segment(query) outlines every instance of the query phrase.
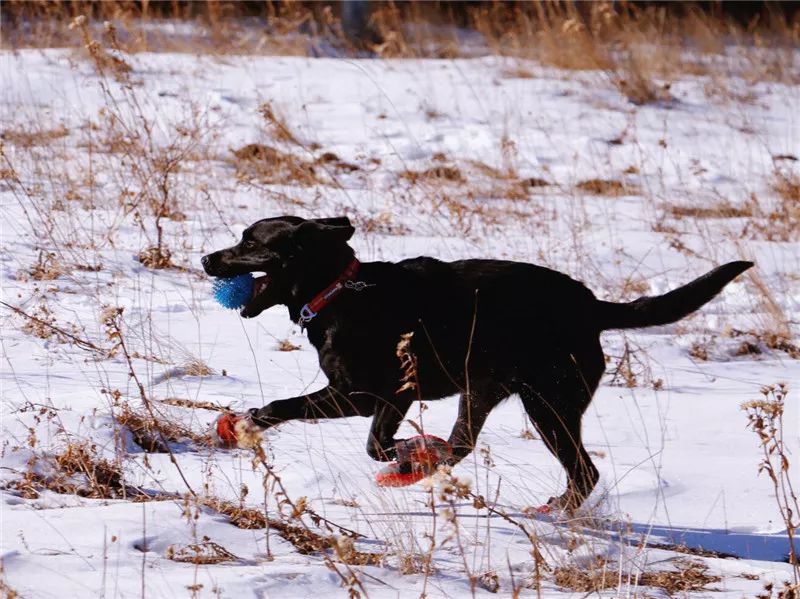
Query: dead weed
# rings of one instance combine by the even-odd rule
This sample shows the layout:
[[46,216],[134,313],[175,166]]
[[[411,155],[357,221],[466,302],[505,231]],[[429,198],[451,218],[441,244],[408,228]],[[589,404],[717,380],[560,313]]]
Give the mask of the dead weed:
[[676,568],[672,570],[648,571],[641,573],[638,579],[639,585],[663,589],[670,596],[680,593],[685,593],[695,591],[703,591],[714,590],[707,588],[709,584],[721,581],[721,576],[708,574],[708,567],[704,563],[681,558],[672,561]]
[[34,146],[42,146],[47,145],[54,140],[69,135],[69,129],[62,125],[51,129],[30,130],[10,129],[6,129],[0,135],[0,139],[20,147],[27,148]]
[[575,186],[576,189],[593,195],[615,197],[627,195],[637,195],[640,191],[637,186],[630,185],[618,180],[594,178],[578,182]]
[[266,184],[277,184],[311,186],[320,183],[314,165],[308,161],[289,153],[283,152],[273,147],[260,144],[251,143],[232,151],[235,158],[234,163],[237,178],[241,180],[254,179]]
[[133,441],[146,452],[153,453],[169,453],[168,442],[178,442],[184,440],[188,440],[201,445],[209,445],[211,440],[208,434],[198,434],[183,426],[164,418],[156,419],[148,414],[140,414],[133,411],[125,404],[115,418],[117,423],[129,430]]
[[175,545],[170,545],[166,548],[165,557],[172,561],[183,563],[189,563],[197,565],[219,564],[224,562],[239,561],[239,558],[220,545],[205,537],[201,543],[191,544],[183,546]]

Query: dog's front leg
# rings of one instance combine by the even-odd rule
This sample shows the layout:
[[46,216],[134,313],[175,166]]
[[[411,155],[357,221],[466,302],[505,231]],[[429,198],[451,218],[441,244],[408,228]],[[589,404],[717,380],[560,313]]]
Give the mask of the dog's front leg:
[[474,450],[480,432],[493,405],[487,401],[488,393],[462,393],[459,404],[458,415],[450,436],[448,440],[452,453],[446,461],[447,465],[455,465]]
[[375,399],[376,407],[367,444],[367,454],[376,461],[388,461],[396,459],[395,441],[394,437],[411,404],[410,400],[400,397],[394,397],[392,403],[382,399]]
[[330,385],[320,390],[301,396],[275,401],[260,409],[254,408],[250,410],[250,416],[254,423],[264,428],[268,428],[290,420],[304,420],[327,419],[355,416],[368,416],[374,414],[375,404],[374,399],[365,397],[361,394],[345,392]]

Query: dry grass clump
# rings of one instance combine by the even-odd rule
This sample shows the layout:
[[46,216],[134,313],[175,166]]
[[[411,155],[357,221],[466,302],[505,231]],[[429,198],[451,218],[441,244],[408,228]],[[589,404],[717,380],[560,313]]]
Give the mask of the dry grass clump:
[[137,258],[140,263],[147,268],[156,270],[165,269],[178,268],[172,261],[172,256],[171,252],[167,247],[151,246],[140,251]]
[[296,351],[301,349],[301,347],[293,343],[289,339],[284,339],[279,341],[276,347],[277,351],[287,352]]
[[740,218],[751,217],[754,215],[754,207],[751,203],[738,207],[726,202],[722,202],[711,206],[689,206],[669,205],[666,208],[670,215],[676,218],[682,218],[687,217],[691,218],[708,219]]
[[640,574],[638,580],[638,585],[663,589],[668,595],[672,596],[678,593],[685,593],[695,591],[714,591],[708,588],[709,584],[721,581],[721,576],[708,574],[708,566],[701,562],[682,559],[678,559],[673,562],[675,570],[646,571]]
[[207,565],[233,561],[239,561],[239,558],[220,545],[205,537],[201,543],[191,544],[183,546],[175,545],[170,545],[166,548],[165,557],[170,560],[175,562]]
[[5,578],[4,568],[1,559],[0,562],[0,595],[5,599],[19,599],[20,595],[9,585]]
[[62,125],[52,129],[29,130],[7,129],[0,134],[0,139],[4,141],[20,147],[27,148],[46,145],[56,139],[69,135],[69,129]]
[[574,564],[556,567],[553,572],[555,584],[563,588],[579,592],[591,593],[618,586],[618,573],[614,570],[609,570],[607,561],[601,558],[597,558],[584,567]]
[[92,492],[104,497],[119,491],[123,488],[123,479],[122,474],[118,467],[103,459],[97,457],[94,448],[85,443],[80,444],[70,443],[64,452],[54,457],[56,464],[62,473],[68,476],[81,474],[85,476]]
[[[673,560],[674,570],[645,571],[637,575],[630,575],[622,584],[633,584],[637,586],[659,588],[669,596],[695,591],[709,591],[708,584],[721,581],[721,576],[708,574],[708,567],[704,563],[681,558]],[[620,584],[620,573],[618,569],[602,558],[598,558],[585,567],[575,565],[561,566],[554,569],[554,581],[560,587],[574,591],[585,593],[596,593],[605,589],[617,588]]]
[[459,224],[476,216],[487,224],[497,220],[500,215],[498,207],[485,204],[482,200],[491,199],[500,199],[516,201],[528,199],[532,188],[550,185],[547,181],[534,177],[519,177],[513,165],[514,143],[504,138],[502,145],[506,167],[501,169],[476,160],[467,160],[463,169],[450,163],[445,154],[437,153],[432,156],[434,164],[430,167],[423,170],[405,170],[399,173],[399,178],[428,191],[440,192],[434,199],[434,203],[445,207]]
[[787,173],[776,170],[771,187],[784,202],[791,203],[800,209],[800,178],[794,173]]
[[296,137],[288,126],[284,117],[276,113],[270,102],[264,102],[259,106],[258,111],[266,123],[273,138],[278,141],[300,146],[303,145]]
[[788,581],[784,581],[783,586],[776,589],[774,584],[770,582],[764,584],[764,592],[756,595],[756,599],[800,599],[800,584],[793,584]]
[[56,319],[52,312],[46,303],[42,302],[32,315],[26,315],[27,319],[21,327],[21,330],[40,339],[49,340],[55,336],[60,340],[58,336],[58,327],[55,327]]
[[331,165],[335,170],[345,172],[352,172],[360,170],[359,166],[342,160],[338,155],[333,152],[328,151],[323,153],[317,158],[316,163],[320,165]]
[[576,189],[593,195],[616,197],[626,195],[634,195],[638,194],[640,190],[635,186],[630,185],[614,179],[604,179],[594,178],[578,182],[575,186]]
[[182,407],[190,409],[204,409],[212,411],[225,412],[230,411],[230,407],[223,406],[207,401],[196,401],[183,398],[171,397],[158,400],[157,401],[164,404],[178,407]]
[[26,272],[20,271],[17,275],[18,280],[25,280],[29,279],[41,281],[53,280],[65,274],[65,272],[57,256],[54,252],[48,252],[40,250],[38,256],[37,262]]
[[404,224],[397,221],[396,216],[390,212],[383,212],[373,216],[359,213],[355,215],[351,219],[358,230],[368,233],[377,233],[385,235],[396,235],[400,236],[408,234],[411,230]]
[[245,529],[270,529],[275,531],[283,538],[291,543],[299,553],[304,554],[326,553],[331,552],[343,563],[351,565],[382,565],[385,558],[383,554],[358,551],[355,547],[353,539],[345,535],[334,535],[324,536],[310,529],[306,526],[294,524],[268,517],[263,511],[244,507],[214,498],[200,498],[201,504],[228,517],[234,526]]
[[520,66],[516,66],[504,69],[501,73],[502,77],[509,79],[531,79],[535,77],[535,74],[530,70]]
[[146,452],[155,453],[169,453],[168,442],[178,442],[184,440],[189,440],[200,445],[206,446],[211,444],[211,440],[208,434],[198,434],[183,426],[164,418],[155,418],[148,413],[142,414],[133,411],[125,404],[115,418],[116,422],[130,431],[133,441]]
[[[89,498],[116,499],[128,497],[131,493],[124,483],[122,472],[118,466],[97,456],[97,447],[86,442],[73,442],[68,444],[62,453],[46,458],[32,459],[29,463],[29,468],[22,479],[11,482],[7,487],[17,491],[24,497],[30,499],[38,498],[39,491],[46,490],[61,494],[73,495]],[[31,468],[38,462],[45,462],[50,472],[46,475],[37,473]],[[33,436],[29,442],[30,447],[35,447],[36,442]]]
[[670,83],[658,84],[653,81],[653,77],[648,66],[648,59],[632,51],[628,51],[625,58],[619,61],[615,71],[611,78],[614,85],[631,103],[638,106],[648,104],[662,102],[669,102],[674,99],[669,92]]
[[181,366],[185,376],[211,376],[216,373],[213,369],[200,359],[193,358]]
[[494,53],[534,59],[551,66],[567,69],[604,69],[613,66],[607,55],[597,42],[598,27],[606,27],[613,13],[610,9],[610,3],[596,3],[592,8],[588,24],[577,5],[573,3],[532,2],[525,4],[520,3],[509,5],[498,3],[480,6],[470,12],[470,22],[484,37]]
[[441,183],[445,182],[454,183],[464,183],[465,179],[460,169],[456,166],[442,165],[436,165],[421,171],[405,170],[400,172],[399,177],[406,180],[415,185],[422,183]]
[[374,3],[374,7],[369,17],[369,31],[365,46],[380,58],[456,58],[464,54],[456,32],[446,25],[452,24],[452,20],[446,12],[438,10],[434,3],[420,2],[386,3]]
[[109,73],[118,81],[127,83],[132,67],[121,57],[116,28],[111,21],[105,21],[104,26],[105,33],[115,51],[111,51],[93,38],[88,25],[88,19],[82,14],[77,16],[70,22],[69,29],[74,29],[80,31],[85,49],[89,54],[95,66],[101,74]]
[[758,218],[748,222],[744,229],[743,234],[748,234],[753,237],[765,239],[771,241],[793,241],[797,239],[797,233],[800,229],[800,177],[793,171],[775,169],[769,184],[776,197],[777,201],[770,211],[761,211],[757,214]]
[[281,184],[305,186],[317,185],[320,181],[313,164],[292,154],[280,151],[274,147],[253,143],[232,151],[235,158],[234,162],[237,178],[241,180],[253,179],[266,184]]
[[734,354],[739,356],[748,355],[759,355],[763,353],[762,348],[786,353],[792,359],[800,359],[800,347],[793,343],[786,333],[778,331],[743,331],[736,329],[731,329],[725,332],[730,338],[743,338],[742,342]]

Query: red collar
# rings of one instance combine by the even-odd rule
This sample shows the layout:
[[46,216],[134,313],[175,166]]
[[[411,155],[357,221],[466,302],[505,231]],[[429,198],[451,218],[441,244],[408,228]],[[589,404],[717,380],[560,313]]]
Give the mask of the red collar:
[[352,288],[360,291],[366,284],[354,281],[360,265],[359,261],[354,257],[342,274],[330,285],[318,294],[309,302],[301,308],[300,313],[299,324],[303,328],[327,305],[346,288]]

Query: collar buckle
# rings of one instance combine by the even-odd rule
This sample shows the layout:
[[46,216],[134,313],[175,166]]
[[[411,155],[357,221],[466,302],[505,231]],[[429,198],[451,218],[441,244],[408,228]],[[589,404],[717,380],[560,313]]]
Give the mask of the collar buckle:
[[315,317],[317,316],[317,312],[314,312],[311,308],[309,304],[305,304],[300,311],[299,325],[300,323],[301,328],[305,328],[305,325]]

